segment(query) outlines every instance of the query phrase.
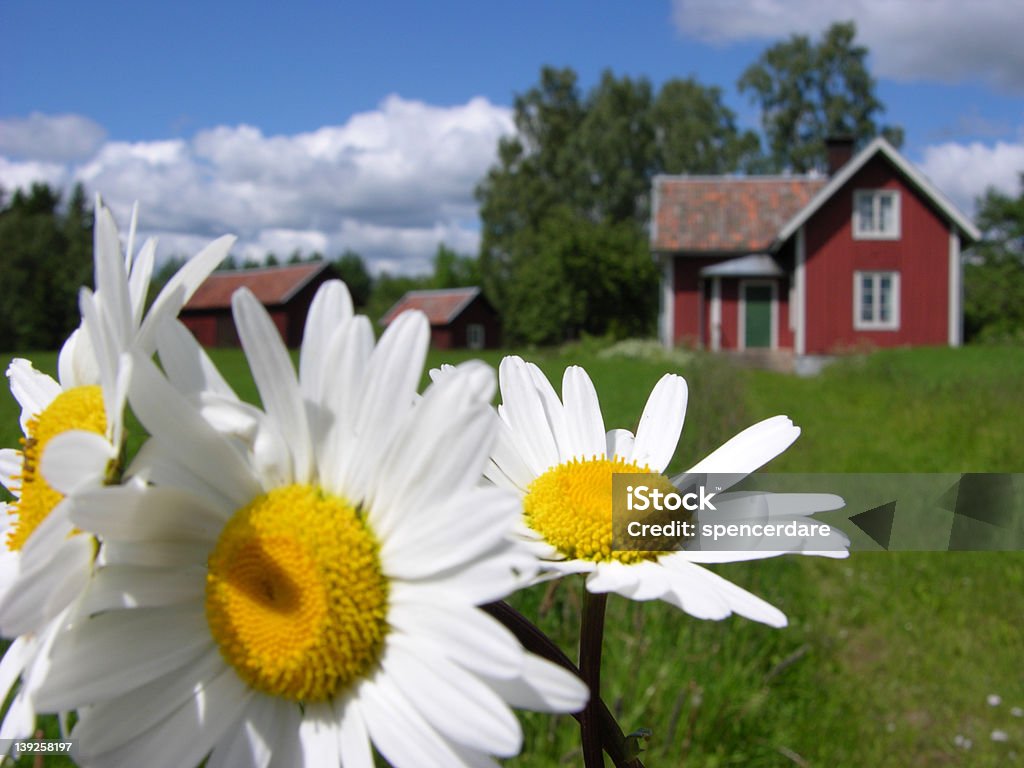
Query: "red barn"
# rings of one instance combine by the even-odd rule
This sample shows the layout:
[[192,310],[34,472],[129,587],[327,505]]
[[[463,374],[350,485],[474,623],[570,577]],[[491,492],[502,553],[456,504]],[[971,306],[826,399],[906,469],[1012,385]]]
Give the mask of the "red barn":
[[962,321],[961,248],[981,237],[975,225],[886,141],[879,137],[852,158],[852,142],[830,142],[830,176],[659,176],[654,179],[651,248],[663,271],[659,334],[666,345],[687,344],[713,350],[781,350],[798,356],[826,355],[856,346],[960,345]]
[[240,288],[247,287],[267,309],[287,346],[298,347],[301,343],[307,312],[314,296],[321,284],[337,276],[328,262],[321,261],[283,266],[215,272],[203,283],[181,311],[180,318],[202,345],[214,347],[239,346],[239,340],[231,313],[231,295]]
[[394,305],[390,308],[381,320],[382,325],[386,326],[402,311],[413,309],[421,310],[427,317],[431,330],[431,345],[437,349],[467,348],[472,349],[497,348],[501,343],[501,324],[497,312],[484,296],[479,286],[463,288],[409,291]]

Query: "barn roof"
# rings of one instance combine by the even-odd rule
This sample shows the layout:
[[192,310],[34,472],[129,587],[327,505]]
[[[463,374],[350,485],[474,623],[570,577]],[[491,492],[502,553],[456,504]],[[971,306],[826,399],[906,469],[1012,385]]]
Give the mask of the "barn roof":
[[195,293],[185,306],[185,310],[230,308],[232,295],[238,288],[247,287],[264,306],[285,304],[297,293],[319,274],[330,267],[330,263],[326,261],[308,263],[252,269],[218,271],[211,274]]
[[802,210],[828,182],[822,176],[762,176],[740,177],[716,176],[657,176],[654,181],[654,214],[651,248],[656,251],[723,252],[753,252],[769,250],[783,226]]
[[400,312],[412,309],[423,311],[431,325],[448,325],[482,292],[477,286],[459,288],[409,291],[385,313],[381,321],[386,327]]

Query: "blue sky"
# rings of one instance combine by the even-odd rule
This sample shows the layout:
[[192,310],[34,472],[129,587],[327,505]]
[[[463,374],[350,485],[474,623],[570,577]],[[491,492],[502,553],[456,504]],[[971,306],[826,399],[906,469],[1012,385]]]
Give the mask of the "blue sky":
[[162,252],[189,250],[220,232],[237,232],[243,253],[319,249],[333,254],[348,246],[364,252],[379,268],[412,271],[424,268],[438,240],[472,251],[478,234],[472,188],[493,160],[497,138],[511,130],[512,96],[536,83],[542,65],[572,66],[587,89],[606,68],[659,83],[685,75],[721,87],[743,124],[756,128],[757,111],[734,90],[739,74],[768,44],[795,32],[817,33],[835,19],[856,17],[888,110],[883,119],[906,128],[905,154],[964,209],[990,183],[1013,192],[1017,172],[1024,169],[1024,54],[1019,43],[1024,4],[1018,0],[979,0],[965,17],[961,3],[943,0],[847,0],[843,3],[790,0],[571,1],[506,4],[455,2],[296,3],[290,6],[236,2],[155,4],[108,2],[81,4],[0,0],[0,39],[5,61],[0,90],[0,184],[9,188],[42,179],[64,186],[81,179],[122,214],[139,198],[142,229],[161,236]]

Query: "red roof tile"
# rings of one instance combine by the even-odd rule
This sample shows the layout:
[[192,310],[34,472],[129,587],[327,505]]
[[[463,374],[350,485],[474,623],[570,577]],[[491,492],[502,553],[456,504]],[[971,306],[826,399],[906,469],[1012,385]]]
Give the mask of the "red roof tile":
[[248,287],[264,306],[271,306],[285,303],[314,277],[329,266],[328,262],[322,261],[295,265],[215,272],[201,285],[186,305],[184,309],[213,309],[230,307],[232,294],[241,287]]
[[651,248],[657,251],[724,252],[735,251],[759,251],[768,249],[784,225],[810,202],[815,194],[826,185],[828,179],[820,177],[681,177],[662,176],[655,180],[656,207]]
[[461,312],[480,292],[480,287],[465,287],[452,289],[420,290],[407,292],[398,302],[389,309],[382,319],[382,324],[386,326],[401,312],[412,309],[420,310],[426,315],[431,325],[446,325],[453,321]]

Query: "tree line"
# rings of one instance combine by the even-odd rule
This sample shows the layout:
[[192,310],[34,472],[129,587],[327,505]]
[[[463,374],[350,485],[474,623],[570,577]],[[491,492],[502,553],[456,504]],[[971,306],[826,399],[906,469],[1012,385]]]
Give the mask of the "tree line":
[[[739,126],[720,89],[687,77],[668,80],[656,90],[647,79],[606,74],[584,95],[572,69],[543,68],[538,83],[514,99],[516,135],[500,140],[497,161],[476,189],[482,225],[480,254],[461,255],[440,243],[427,276],[372,274],[361,255],[348,249],[332,260],[359,308],[376,321],[408,290],[481,285],[504,318],[506,337],[514,343],[552,344],[584,334],[626,336],[651,334],[657,310],[659,278],[647,244],[651,181],[657,173],[801,172],[826,165],[825,137],[842,134],[864,143],[880,133],[899,146],[902,130],[877,122],[883,108],[866,65],[867,49],[856,43],[853,23],[835,24],[816,41],[798,34],[767,49],[741,76],[737,87],[761,108],[761,135]],[[92,281],[92,210],[80,185],[63,202],[61,193],[40,184],[0,199],[0,351],[56,348],[78,323],[77,291]],[[1024,178],[1017,198],[991,190],[978,203],[977,222],[986,239],[965,255],[965,315],[966,339],[1024,339]],[[182,263],[173,257],[156,270],[151,297]],[[274,253],[261,262],[229,256],[222,269],[282,263]],[[323,254],[295,252],[284,263],[324,258]]]

